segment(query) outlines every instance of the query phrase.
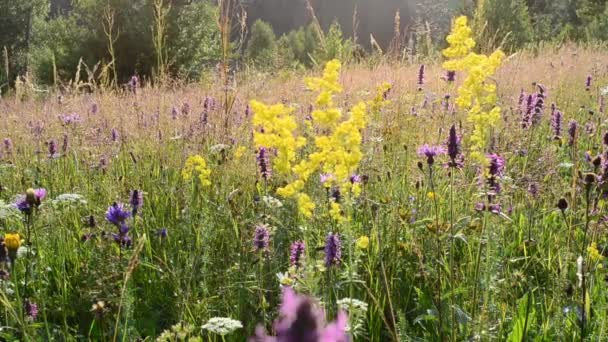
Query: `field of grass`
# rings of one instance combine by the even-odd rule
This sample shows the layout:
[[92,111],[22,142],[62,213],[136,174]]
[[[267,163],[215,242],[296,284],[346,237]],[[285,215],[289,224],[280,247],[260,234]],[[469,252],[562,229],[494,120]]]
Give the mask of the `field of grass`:
[[[316,148],[311,140],[332,130],[309,119],[318,93],[305,88],[304,76],[320,77],[322,69],[306,74],[248,75],[239,79],[229,93],[236,101],[226,110],[224,90],[215,83],[168,88],[140,87],[134,92],[99,91],[89,94],[0,99],[0,236],[6,248],[0,249],[0,340],[123,341],[148,340],[179,341],[246,341],[260,325],[273,335],[284,287],[311,297],[330,323],[344,310],[348,313],[348,333],[354,341],[507,341],[608,340],[606,258],[608,254],[606,198],[608,182],[608,131],[605,105],[608,101],[608,54],[605,50],[569,46],[507,56],[490,83],[496,84],[501,117],[483,153],[493,154],[493,165],[469,159],[471,127],[466,111],[453,104],[463,75],[457,72],[455,83],[445,82],[441,63],[426,63],[423,82],[419,82],[420,65],[345,65],[338,78],[344,89],[333,101],[346,112],[359,101],[372,101],[381,82],[393,84],[380,109],[368,111],[361,146],[362,158],[351,181],[362,189],[358,196],[339,192],[346,187],[320,181],[320,171],[314,171],[303,188],[316,205],[310,218],[298,209],[298,201],[275,193],[296,178],[274,168],[282,150],[267,149],[262,159],[253,139],[262,129],[253,125],[250,99],[294,107],[295,133],[309,143],[295,151],[294,162],[304,159]],[[431,160],[418,152],[423,144],[446,146],[452,124],[461,140],[462,167],[447,167],[450,157],[440,153]],[[520,92],[545,96],[540,113],[526,119],[527,97],[520,103]],[[205,324],[215,316],[241,321],[242,327],[218,329],[219,323]],[[207,167],[188,171],[187,163],[196,154],[204,158]],[[131,217],[122,218],[112,204],[121,202]],[[29,190],[46,188],[45,198]],[[342,212],[333,211],[332,203],[340,203]],[[277,341],[315,341],[283,338]],[[290,319],[283,306],[283,322]]]

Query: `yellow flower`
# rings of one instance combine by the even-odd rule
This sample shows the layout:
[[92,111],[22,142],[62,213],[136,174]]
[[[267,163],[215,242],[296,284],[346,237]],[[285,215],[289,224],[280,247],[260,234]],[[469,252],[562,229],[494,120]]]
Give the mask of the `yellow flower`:
[[300,193],[298,197],[298,205],[300,213],[305,217],[308,218],[312,217],[313,211],[315,207],[315,205],[307,194],[301,193]]
[[15,251],[20,247],[21,243],[21,239],[19,234],[15,233],[6,233],[4,237],[4,241],[6,248],[10,250]]
[[589,257],[591,261],[595,262],[599,262],[603,260],[604,258],[604,256],[599,252],[597,248],[597,244],[594,242],[593,241],[589,247],[588,245],[587,252],[589,253]]
[[358,240],[357,238],[356,246],[360,249],[367,249],[369,246],[370,239],[366,236],[361,236]]
[[234,155],[234,160],[236,161],[240,160],[245,153],[246,151],[246,147],[242,146],[240,146],[235,150]]
[[342,210],[340,204],[334,201],[335,202],[331,202],[329,212],[331,217],[339,223],[345,222],[349,219],[343,215]]
[[211,184],[209,179],[211,172],[211,170],[207,168],[207,164],[205,160],[202,156],[198,155],[193,155],[187,158],[184,168],[182,170],[182,175],[183,179],[187,181],[192,179],[193,175],[198,175],[199,180],[203,186],[210,186]]
[[436,196],[434,192],[428,192],[427,194],[427,198],[431,200],[435,199]]

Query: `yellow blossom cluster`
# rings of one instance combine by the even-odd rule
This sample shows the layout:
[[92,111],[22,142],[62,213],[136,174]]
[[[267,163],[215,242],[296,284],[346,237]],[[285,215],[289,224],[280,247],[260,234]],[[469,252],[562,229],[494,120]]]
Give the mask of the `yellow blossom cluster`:
[[589,257],[592,262],[599,262],[603,260],[605,258],[604,257],[599,251],[597,248],[597,244],[594,242],[593,241],[589,247],[588,245],[587,252],[589,253]]
[[289,174],[297,153],[298,149],[305,145],[306,141],[303,137],[296,137],[295,132],[297,128],[297,124],[293,113],[294,109],[281,104],[269,105],[253,100],[250,105],[254,113],[253,120],[253,124],[256,129],[254,136],[254,142],[257,147],[274,148],[277,152],[277,156],[273,160],[275,170],[282,174]]
[[450,59],[444,62],[443,67],[448,70],[459,71],[466,71],[466,77],[458,90],[458,97],[455,101],[459,107],[468,111],[467,119],[473,126],[473,131],[470,137],[471,149],[471,158],[485,164],[484,151],[491,130],[499,123],[501,109],[497,105],[496,84],[488,83],[488,79],[493,76],[504,58],[504,53],[498,49],[489,56],[474,53],[470,50],[476,45],[472,37],[472,31],[468,26],[466,16],[461,16],[454,21],[451,34],[446,38],[450,46],[443,51],[443,55]]
[[380,111],[380,109],[386,106],[390,105],[390,101],[385,99],[385,95],[392,89],[392,85],[388,82],[384,82],[378,86],[376,90],[376,94],[373,100],[369,102],[370,111],[374,113]]
[[182,178],[187,181],[191,179],[197,174],[202,186],[210,186],[211,184],[209,179],[211,171],[207,166],[205,159],[199,155],[193,155],[187,158],[184,168],[182,170]]

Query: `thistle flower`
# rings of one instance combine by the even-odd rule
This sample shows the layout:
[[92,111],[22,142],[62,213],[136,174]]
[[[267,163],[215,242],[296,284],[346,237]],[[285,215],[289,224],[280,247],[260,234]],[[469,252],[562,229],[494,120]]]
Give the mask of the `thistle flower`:
[[569,137],[569,145],[572,146],[575,142],[577,138],[577,133],[578,123],[574,120],[573,119],[569,121],[568,131]]
[[325,255],[325,266],[329,267],[337,265],[341,262],[341,242],[338,234],[331,233],[327,236],[324,249]]
[[447,72],[446,70],[445,80],[450,83],[455,81],[456,73],[456,71],[454,71],[448,70]]
[[27,190],[25,195],[18,196],[14,204],[18,209],[24,213],[29,214],[32,208],[39,206],[46,196],[47,193],[45,188],[31,189],[31,188]]
[[299,267],[302,266],[302,260],[304,256],[305,249],[305,245],[303,241],[296,241],[290,245],[290,265],[295,267]]
[[343,311],[339,311],[336,321],[326,325],[323,311],[308,297],[297,295],[291,287],[284,287],[279,320],[275,322],[275,330],[278,336],[272,337],[267,335],[261,325],[256,330],[256,335],[250,338],[248,342],[348,342],[349,338],[346,332],[348,320],[347,316]]
[[131,212],[124,210],[124,205],[121,203],[114,202],[108,209],[106,213],[106,219],[111,223],[119,227],[131,216]]
[[38,308],[36,304],[28,299],[26,299],[24,303],[24,310],[26,315],[28,319],[32,321],[36,320],[36,319],[38,315]]
[[418,150],[418,155],[422,157],[426,157],[427,159],[427,164],[430,166],[434,165],[435,157],[445,154],[447,152],[445,148],[441,146],[431,146],[427,144],[423,144]]
[[268,225],[264,224],[256,225],[253,240],[253,244],[256,251],[267,251],[269,244],[269,237],[270,239]]
[[423,64],[421,64],[418,72],[418,76],[417,80],[418,90],[422,90],[422,86],[424,85],[425,77],[425,65]]
[[141,208],[143,205],[143,192],[140,190],[133,190],[131,193],[129,202],[131,206],[132,210],[132,216],[136,216],[138,212]]
[[267,149],[265,147],[261,147],[258,149],[258,153],[256,157],[257,162],[259,169],[260,174],[263,179],[267,180],[271,177],[272,173]]
[[450,129],[447,144],[447,155],[451,158],[447,165],[453,168],[460,168],[463,166],[461,152],[461,138],[457,134],[455,125],[452,125]]
[[586,91],[590,91],[592,83],[592,75],[588,75],[586,79],[585,85],[585,89]]

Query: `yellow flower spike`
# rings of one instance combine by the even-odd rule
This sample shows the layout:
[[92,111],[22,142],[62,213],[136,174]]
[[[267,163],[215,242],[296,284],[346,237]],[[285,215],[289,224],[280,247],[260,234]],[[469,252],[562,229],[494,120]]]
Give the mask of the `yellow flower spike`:
[[205,159],[202,156],[198,155],[192,155],[187,159],[183,169],[182,170],[182,178],[186,181],[191,180],[193,176],[197,175],[200,181],[202,186],[210,186],[211,184],[209,178],[212,170],[208,169]]
[[7,249],[12,251],[16,251],[21,245],[21,239],[19,234],[17,233],[6,233],[4,237],[4,242]]
[[356,244],[357,248],[362,249],[367,249],[369,246],[370,241],[369,237],[365,236],[361,236],[358,240],[357,238]]
[[589,255],[590,260],[594,262],[598,262],[603,260],[605,258],[604,257],[599,251],[597,248],[597,244],[594,242],[593,241],[589,247],[588,245],[587,251]]

